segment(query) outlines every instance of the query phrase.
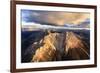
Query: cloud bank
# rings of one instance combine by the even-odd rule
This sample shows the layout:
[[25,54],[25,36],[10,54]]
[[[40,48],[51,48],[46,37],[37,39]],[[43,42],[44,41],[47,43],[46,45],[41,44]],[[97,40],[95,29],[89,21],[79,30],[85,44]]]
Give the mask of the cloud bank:
[[60,11],[42,11],[28,10],[22,10],[22,23],[23,21],[26,22],[34,22],[39,23],[43,25],[44,24],[48,25],[52,25],[63,26],[67,24],[70,25],[74,26],[72,25],[82,25],[80,24],[84,25],[86,25],[81,23],[87,22],[88,19],[88,21],[87,25],[89,26],[90,14],[88,13],[76,12],[78,13],[74,12],[66,12],[62,11],[64,12]]

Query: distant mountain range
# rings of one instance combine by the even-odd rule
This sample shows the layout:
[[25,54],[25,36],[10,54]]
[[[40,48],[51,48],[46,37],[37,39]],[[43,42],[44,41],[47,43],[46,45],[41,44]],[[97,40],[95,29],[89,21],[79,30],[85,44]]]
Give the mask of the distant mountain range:
[[[60,29],[73,30],[89,30],[90,29],[88,24],[84,24],[83,26],[83,23],[78,25],[68,24],[66,24],[62,26],[49,25],[36,23],[24,23],[23,21],[22,26],[22,30],[25,31],[29,31],[42,30],[47,30],[45,29],[52,30],[56,30]],[[85,21],[84,23],[86,23]]]

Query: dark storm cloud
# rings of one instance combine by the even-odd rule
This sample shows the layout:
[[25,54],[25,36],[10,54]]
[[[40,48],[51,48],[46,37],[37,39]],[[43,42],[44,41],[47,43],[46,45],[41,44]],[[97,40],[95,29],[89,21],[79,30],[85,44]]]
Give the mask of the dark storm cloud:
[[87,26],[89,26],[90,20],[90,14],[88,13],[78,13],[70,12],[66,12],[58,11],[60,12],[56,11],[45,11],[31,10],[22,10],[22,21],[27,22],[34,22],[43,24],[58,25],[72,25],[70,24],[75,25],[82,24],[82,26],[87,24]]

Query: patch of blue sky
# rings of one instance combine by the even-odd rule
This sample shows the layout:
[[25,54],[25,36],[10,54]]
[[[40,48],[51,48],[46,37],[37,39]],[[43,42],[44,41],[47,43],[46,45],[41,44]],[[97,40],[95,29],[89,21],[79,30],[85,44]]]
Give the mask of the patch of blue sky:
[[33,21],[34,18],[32,14],[34,12],[31,10],[21,10],[21,13],[22,21],[27,22],[33,22],[34,20]]

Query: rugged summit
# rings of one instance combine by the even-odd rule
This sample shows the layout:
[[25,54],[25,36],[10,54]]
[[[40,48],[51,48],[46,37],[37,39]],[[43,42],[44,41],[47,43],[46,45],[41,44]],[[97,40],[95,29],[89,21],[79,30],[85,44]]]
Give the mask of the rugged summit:
[[61,33],[57,32],[51,32],[49,31],[47,35],[45,35],[43,39],[41,41],[41,46],[38,48],[37,49],[35,52],[35,55],[34,53],[31,61],[33,62],[37,62],[52,61],[56,61],[71,60],[75,60],[88,59],[89,57],[89,47],[85,41],[82,40],[84,39],[80,38],[82,37],[78,35],[73,32],[62,32],[64,33],[60,32]]

